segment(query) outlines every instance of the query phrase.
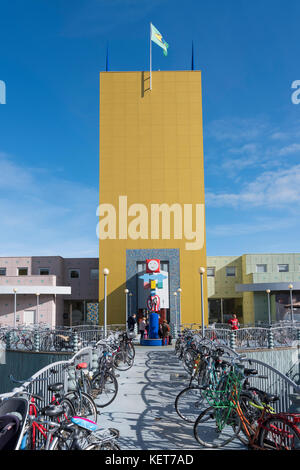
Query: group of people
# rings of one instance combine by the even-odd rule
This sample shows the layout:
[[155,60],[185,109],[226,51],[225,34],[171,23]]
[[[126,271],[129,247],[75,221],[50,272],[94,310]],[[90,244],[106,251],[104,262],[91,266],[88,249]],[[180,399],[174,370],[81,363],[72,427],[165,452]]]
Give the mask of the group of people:
[[[159,330],[158,332],[159,336],[162,340],[162,345],[167,344],[172,345],[172,337],[170,327],[167,321],[164,320],[159,323]],[[149,331],[149,323],[147,317],[143,316],[139,322],[138,327],[139,334],[141,335],[142,340],[146,334],[148,337]],[[136,315],[137,314],[133,314],[133,315],[129,317],[127,322],[129,331],[134,331],[135,326],[138,322]]]

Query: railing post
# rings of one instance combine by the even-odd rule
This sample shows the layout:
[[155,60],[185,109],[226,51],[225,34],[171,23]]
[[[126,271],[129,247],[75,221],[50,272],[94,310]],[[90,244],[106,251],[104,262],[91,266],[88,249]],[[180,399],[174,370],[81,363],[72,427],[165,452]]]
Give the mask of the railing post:
[[231,330],[230,333],[230,348],[233,350],[237,349],[236,348],[236,332],[235,330]]
[[78,344],[79,340],[78,337],[78,333],[75,331],[72,336],[73,344],[73,348],[74,352],[78,352],[79,350]]
[[97,371],[98,367],[98,356],[97,349],[93,349],[92,354],[91,370],[93,373]]
[[274,337],[273,332],[271,326],[268,331],[268,347],[269,349],[273,349],[274,347]]
[[298,328],[297,331],[297,338],[298,346],[300,346],[300,328]]
[[40,350],[40,335],[38,331],[35,331],[34,334],[33,342],[34,350],[35,352],[39,352]]
[[67,383],[68,391],[72,391],[76,390],[76,372],[74,366],[70,366],[67,371],[68,375]]
[[11,331],[8,331],[6,335],[6,349],[9,350],[11,349],[11,338],[12,334]]

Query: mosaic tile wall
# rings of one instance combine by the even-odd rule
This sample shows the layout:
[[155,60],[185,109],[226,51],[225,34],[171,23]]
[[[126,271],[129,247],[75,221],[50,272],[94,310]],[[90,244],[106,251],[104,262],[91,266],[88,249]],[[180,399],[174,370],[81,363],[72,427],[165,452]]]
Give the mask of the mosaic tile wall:
[[[126,250],[126,286],[132,294],[131,303],[131,313],[137,312],[137,262],[144,262],[148,259],[154,258],[169,262],[169,277],[170,283],[169,287],[170,301],[170,321],[175,324],[175,301],[173,293],[180,287],[180,249],[147,249],[141,250],[137,249],[135,250]],[[178,301],[177,310],[179,313],[179,303]]]

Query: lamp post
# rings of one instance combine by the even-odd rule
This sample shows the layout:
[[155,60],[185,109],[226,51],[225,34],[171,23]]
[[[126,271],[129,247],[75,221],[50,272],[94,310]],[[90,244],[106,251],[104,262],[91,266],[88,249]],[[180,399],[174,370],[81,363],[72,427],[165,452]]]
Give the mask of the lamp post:
[[109,274],[109,270],[108,268],[104,268],[103,270],[104,280],[104,335],[105,339],[107,335],[107,277]]
[[129,316],[133,315],[132,314],[131,307],[131,301],[133,294],[132,292],[129,292]]
[[36,293],[37,301],[37,307],[36,320],[36,324],[40,323],[39,322],[39,298],[40,294],[38,293]]
[[126,307],[126,324],[127,326],[128,314],[128,297],[129,291],[126,287],[124,290],[125,295]]
[[14,328],[16,328],[16,320],[17,304],[17,297],[16,299],[17,293],[17,288],[15,288],[13,289],[14,295]]
[[294,322],[293,304],[292,293],[293,288],[293,284],[289,284],[288,289],[289,287],[290,292],[290,296],[291,310],[291,320],[293,324]]
[[179,295],[179,328],[180,330],[181,320],[181,297],[182,289],[179,287],[177,290],[177,291]]
[[177,338],[178,322],[177,305],[177,293],[176,291],[172,294],[174,295],[175,305],[175,322],[176,336]]
[[268,305],[268,317],[269,327],[271,324],[271,319],[270,304],[270,291],[271,293],[270,289],[267,289],[266,291],[267,295]]
[[202,327],[202,336],[204,339],[205,334],[204,327],[204,304],[203,285],[203,274],[205,273],[205,269],[204,267],[200,267],[198,270],[198,271],[200,275],[201,296],[201,309]]

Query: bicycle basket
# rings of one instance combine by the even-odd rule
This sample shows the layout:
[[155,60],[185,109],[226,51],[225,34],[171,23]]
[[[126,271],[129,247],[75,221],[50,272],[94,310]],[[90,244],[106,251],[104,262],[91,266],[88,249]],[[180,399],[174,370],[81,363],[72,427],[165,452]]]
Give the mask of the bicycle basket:
[[128,339],[134,339],[136,336],[137,335],[133,332],[127,332],[127,335]]

